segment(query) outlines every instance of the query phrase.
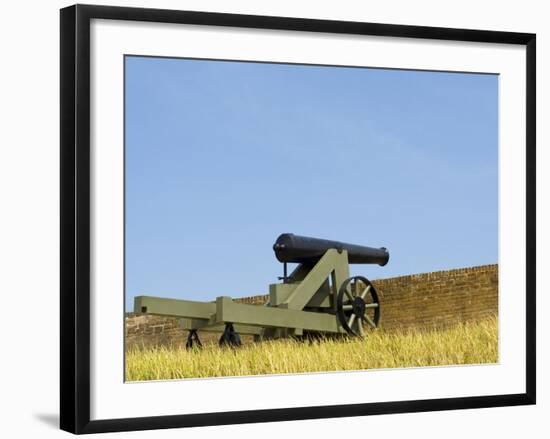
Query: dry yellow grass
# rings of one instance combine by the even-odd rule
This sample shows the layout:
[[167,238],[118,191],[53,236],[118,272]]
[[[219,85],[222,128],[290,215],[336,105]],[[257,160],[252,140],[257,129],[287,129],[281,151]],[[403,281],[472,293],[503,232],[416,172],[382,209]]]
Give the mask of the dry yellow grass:
[[496,317],[477,323],[462,324],[446,330],[393,332],[388,334],[380,330],[372,332],[365,339],[349,338],[324,340],[311,343],[291,340],[269,341],[245,345],[235,350],[209,345],[200,350],[171,349],[163,348],[128,350],[126,357],[126,380],[132,381],[275,374],[374,369],[381,368],[414,367],[448,365],[494,363],[498,361],[498,326]]

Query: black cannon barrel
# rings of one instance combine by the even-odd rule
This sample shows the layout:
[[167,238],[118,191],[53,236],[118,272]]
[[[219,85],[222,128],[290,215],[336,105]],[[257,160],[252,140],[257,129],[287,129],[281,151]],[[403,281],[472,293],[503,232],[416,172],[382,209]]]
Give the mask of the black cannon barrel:
[[348,251],[348,260],[350,264],[377,264],[382,266],[386,265],[389,259],[389,253],[386,248],[374,248],[328,240],[295,235],[291,233],[280,234],[273,247],[276,257],[280,262],[299,263],[313,262],[321,258],[327,250],[331,249],[344,250]]

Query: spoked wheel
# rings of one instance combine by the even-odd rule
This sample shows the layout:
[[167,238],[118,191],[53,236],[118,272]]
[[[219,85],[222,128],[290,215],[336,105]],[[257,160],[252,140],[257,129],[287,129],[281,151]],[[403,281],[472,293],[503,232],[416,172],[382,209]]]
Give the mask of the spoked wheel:
[[380,306],[377,293],[370,281],[362,276],[355,276],[347,279],[340,287],[337,299],[337,312],[338,318],[343,328],[351,335],[363,337],[365,334],[365,326],[374,329],[378,326],[380,315]]

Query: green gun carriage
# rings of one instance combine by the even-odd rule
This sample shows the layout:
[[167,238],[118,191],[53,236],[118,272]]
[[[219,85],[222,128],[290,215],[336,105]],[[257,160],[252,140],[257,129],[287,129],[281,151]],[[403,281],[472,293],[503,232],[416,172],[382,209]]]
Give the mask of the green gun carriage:
[[[220,338],[220,345],[241,345],[240,334],[253,335],[256,340],[325,335],[346,335],[364,337],[366,330],[377,328],[380,318],[380,304],[377,292],[369,280],[362,276],[349,276],[349,264],[371,264],[386,265],[389,259],[389,253],[386,248],[374,248],[321,239],[306,237],[287,233],[279,236],[273,247],[277,260],[283,263],[283,276],[278,279],[282,282],[269,285],[269,299],[263,306],[238,302],[227,296],[221,296],[210,302],[183,300],[146,296],[135,296],[134,309],[135,313],[146,313],[180,318],[180,327],[189,331],[186,346],[201,345],[197,331],[208,331],[223,332]],[[291,274],[287,273],[287,263],[298,264]]]

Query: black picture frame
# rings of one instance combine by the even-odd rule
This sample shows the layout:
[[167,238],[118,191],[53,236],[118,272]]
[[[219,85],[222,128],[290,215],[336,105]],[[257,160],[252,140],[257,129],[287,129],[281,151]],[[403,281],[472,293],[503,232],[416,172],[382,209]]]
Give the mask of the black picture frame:
[[[536,34],[367,23],[185,11],[103,6],[75,5],[60,10],[60,104],[61,227],[60,348],[60,428],[76,434],[152,429],[280,421],[351,416],[536,404],[535,299],[536,291],[535,252],[536,178],[535,174],[536,146]],[[92,19],[122,20],[316,32],[510,44],[526,46],[526,164],[527,168],[526,225],[526,358],[525,393],[423,400],[259,410],[234,412],[190,414],[119,419],[90,420],[90,142],[90,23]]]

